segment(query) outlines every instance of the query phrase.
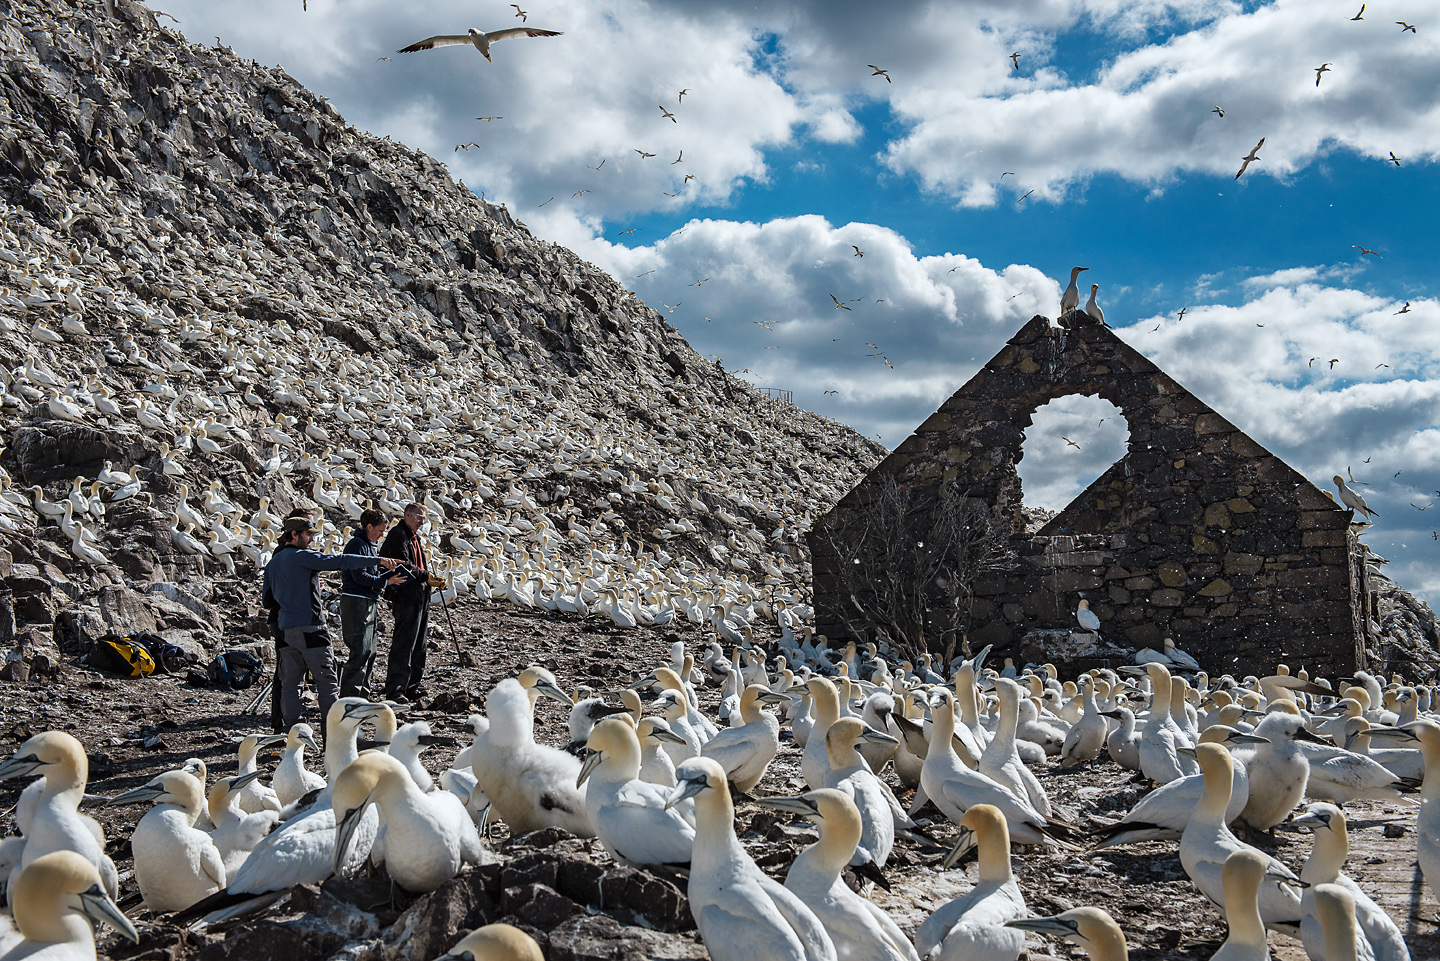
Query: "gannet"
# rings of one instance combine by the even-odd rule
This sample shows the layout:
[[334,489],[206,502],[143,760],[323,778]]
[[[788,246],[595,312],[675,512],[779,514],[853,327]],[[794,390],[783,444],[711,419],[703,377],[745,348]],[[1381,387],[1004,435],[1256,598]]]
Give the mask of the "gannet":
[[0,961],[96,961],[93,924],[106,924],[138,943],[139,937],[135,928],[104,888],[100,875],[89,860],[72,850],[58,850],[38,857],[17,874],[11,887],[9,898],[18,932],[24,938],[17,943],[3,944]]
[[1267,871],[1267,857],[1254,849],[1243,848],[1231,851],[1221,869],[1221,879],[1224,892],[1224,912],[1228,928],[1227,937],[1219,950],[1211,957],[1211,961],[1269,961],[1270,957],[1265,927],[1262,921],[1258,901],[1258,893]]
[[703,741],[688,719],[689,710],[682,693],[672,690],[667,690],[660,694],[654,703],[661,710],[671,732],[678,740],[666,739],[662,746],[664,751],[675,765],[691,757],[698,756]]
[[785,886],[813,911],[834,943],[837,955],[852,961],[920,961],[914,947],[888,914],[868,900],[853,892],[840,876],[852,859],[861,836],[861,816],[850,797],[835,789],[821,789],[796,797],[765,798],[761,805],[791,812],[819,823],[820,840],[798,854],[788,871]]
[[688,891],[690,909],[712,961],[837,961],[835,946],[817,917],[797,896],[761,871],[737,839],[734,830],[734,811],[724,770],[712,759],[696,756],[677,766],[677,787],[667,802],[672,807],[687,798],[695,798],[696,829]]
[[346,877],[355,861],[363,859],[361,851],[352,849],[352,842],[369,842],[361,823],[371,803],[381,808],[384,825],[384,866],[393,881],[413,892],[429,892],[455,877],[464,865],[481,863],[481,843],[476,827],[460,798],[446,791],[422,792],[401,762],[387,754],[375,751],[363,754],[341,772],[334,785],[330,801],[336,824],[332,869],[337,876]]
[[[114,864],[104,850],[104,835],[95,820],[77,811],[84,796],[88,775],[88,760],[83,747],[72,735],[58,731],[47,731],[27,739],[0,768],[0,781],[15,777],[44,776],[38,793],[30,794],[36,805],[27,825],[22,825],[24,844],[18,865],[21,870],[41,856],[60,850],[73,850],[95,866],[106,891],[112,899],[118,896],[118,877]],[[13,885],[20,872],[10,874],[8,884]]]
[[577,778],[577,788],[588,783],[584,801],[589,820],[602,844],[620,863],[689,865],[696,831],[679,808],[666,804],[673,789],[639,780],[641,749],[635,730],[625,719],[607,718],[596,724],[587,742],[587,755]]
[[1338,490],[1340,501],[1346,507],[1362,515],[1368,520],[1379,515],[1369,508],[1363,496],[1358,492],[1347,486],[1343,477],[1337,474],[1332,479]]
[[259,776],[259,771],[218,780],[210,790],[207,807],[212,829],[208,832],[222,860],[227,878],[236,871],[256,845],[273,830],[279,819],[279,814],[268,809],[251,814],[245,814],[238,805],[237,792],[245,785]]
[[493,62],[490,53],[490,45],[500,40],[514,38],[552,37],[563,35],[559,32],[527,27],[511,28],[488,32],[484,32],[472,27],[463,35],[437,35],[402,48],[397,52],[415,52],[453,45],[471,45],[481,53],[487,60]]
[[840,718],[826,733],[827,767],[823,787],[842,791],[855,805],[861,824],[861,833],[850,863],[858,867],[871,863],[876,871],[884,867],[893,848],[897,829],[914,827],[888,787],[870,768],[858,751],[862,743],[883,743],[893,740],[890,735],[874,730],[856,718]]
[[1135,714],[1127,707],[1122,705],[1111,711],[1103,712],[1105,717],[1118,720],[1119,724],[1114,730],[1110,731],[1106,739],[1106,749],[1111,759],[1127,770],[1137,771],[1140,769],[1139,748],[1140,734],[1135,730]]
[[834,683],[824,677],[812,677],[805,685],[812,698],[811,712],[813,720],[802,754],[801,765],[801,775],[807,785],[813,789],[825,787],[825,776],[828,766],[825,736],[829,728],[840,716],[840,694]]
[[1399,728],[1371,728],[1371,738],[1401,744],[1418,744],[1425,761],[1425,776],[1421,789],[1421,807],[1416,819],[1417,845],[1417,861],[1423,876],[1433,892],[1440,891],[1440,723],[1423,718]]
[[929,743],[921,778],[922,787],[930,800],[951,822],[961,823],[966,810],[976,804],[994,805],[1005,817],[1009,833],[1022,843],[1039,844],[1056,844],[1045,817],[1033,808],[1027,799],[1016,795],[990,778],[963,765],[954,751],[952,737],[954,726],[953,695],[943,688],[932,721]]
[[1246,762],[1250,778],[1250,796],[1240,819],[1256,830],[1268,831],[1285,819],[1303,797],[1309,774],[1309,761],[1296,745],[1297,739],[1325,743],[1306,729],[1301,717],[1276,710],[1265,718],[1255,728],[1255,735],[1268,739],[1269,744],[1261,744]]
[[1301,746],[1301,751],[1306,754],[1309,765],[1309,773],[1304,792],[1308,798],[1344,804],[1360,798],[1407,804],[1415,803],[1401,795],[1398,789],[1401,784],[1399,777],[1375,760],[1364,755],[1328,745],[1313,747],[1308,743]]
[[[895,708],[895,698],[889,688],[877,691],[866,698],[861,711],[861,718],[869,728],[888,734],[891,727],[890,716]],[[860,746],[860,753],[873,772],[880,772],[895,755],[900,746],[898,736],[894,743],[884,742],[866,742]]]
[[[1069,284],[1063,292],[1060,307],[1060,314],[1063,315],[1078,308],[1079,304],[1079,292],[1077,281],[1079,273],[1089,269],[1086,267],[1072,267]],[[1087,627],[1087,631],[1094,629]],[[1082,605],[1087,606],[1084,601]],[[1020,940],[1023,942],[1023,935]]]
[[[520,679],[504,679],[493,688],[485,701],[489,728],[476,738],[471,750],[471,766],[479,787],[490,801],[493,810],[516,834],[554,825],[580,837],[593,837],[595,833],[585,810],[583,793],[575,788],[581,761],[561,750],[536,743],[533,736],[533,707],[526,687]],[[570,705],[570,700],[544,669],[532,667],[521,673],[535,691]]]
[[972,958],[984,958],[988,961],[1014,961],[1024,949],[1025,938],[1021,932],[1006,927],[1008,922],[1024,918],[1028,911],[1012,872],[1006,818],[1000,810],[989,804],[978,804],[971,807],[959,821],[960,833],[955,849],[945,861],[949,864],[970,847],[977,847],[979,860],[976,884],[970,891],[940,907],[917,929],[914,945],[918,955],[931,961],[967,961]]
[[1006,927],[1064,938],[1084,948],[1090,961],[1127,961],[1128,949],[1123,933],[1112,917],[1102,909],[1091,907],[1080,907],[1049,917],[1018,919],[1006,922]]
[[[1203,793],[1204,775],[1195,773],[1160,786],[1148,793],[1119,821],[1104,827],[1096,832],[1102,839],[1093,850],[1152,840],[1180,839],[1192,811]],[[1249,797],[1248,769],[1241,759],[1232,752],[1232,789],[1224,820],[1228,825],[1240,816]],[[1219,743],[1231,749],[1239,745],[1268,743],[1264,739],[1220,725],[1213,725],[1202,734],[1201,743]]]
[[1330,884],[1320,884],[1313,892],[1317,916],[1323,933],[1324,953],[1320,956],[1326,961],[1368,961],[1368,955],[1359,954],[1360,936],[1353,897],[1349,891],[1340,885]]
[[109,803],[113,805],[155,801],[155,805],[141,817],[131,837],[136,877],[146,908],[157,913],[169,913],[183,910],[226,887],[226,874],[221,855],[210,836],[191,826],[204,803],[203,789],[196,778],[182,771],[171,771],[158,776],[142,786],[112,798]]
[[306,745],[320,754],[321,749],[314,739],[313,731],[308,724],[301,722],[292,726],[285,737],[286,743],[281,759],[272,776],[271,787],[282,806],[287,808],[311,791],[323,789],[326,785],[326,779],[306,769],[304,759]]
[[684,743],[683,739],[670,730],[668,722],[663,718],[647,717],[639,721],[636,731],[641,747],[640,779],[671,789],[675,786],[675,764],[663,748],[666,743]]
[[1015,681],[996,677],[995,688],[998,701],[997,723],[993,737],[979,758],[977,770],[997,783],[1007,788],[1018,797],[1028,800],[1031,806],[1044,817],[1052,815],[1049,800],[1035,775],[1021,762],[1016,744],[1021,688]]
[[[1221,745],[1206,743],[1196,747],[1196,756],[1205,778],[1204,791],[1185,828],[1180,843],[1181,864],[1202,894],[1221,906],[1225,906],[1225,890],[1221,874],[1226,860],[1235,850],[1257,850],[1239,841],[1224,822],[1233,776],[1231,756]],[[1300,880],[1281,862],[1258,851],[1267,861],[1266,878],[1261,887],[1259,899],[1261,917],[1268,927],[1296,937],[1301,916],[1299,895],[1287,885]],[[1263,775],[1252,767],[1250,780],[1252,796]]]
[[1163,664],[1152,662],[1142,668],[1126,666],[1121,671],[1147,674],[1151,681],[1152,693],[1149,715],[1142,731],[1139,751],[1141,770],[1145,777],[1157,784],[1164,784],[1196,771],[1194,762],[1180,756],[1176,748],[1180,746],[1193,746],[1172,716],[1172,706],[1177,695],[1183,698],[1181,691],[1174,683],[1169,671]]
[[1084,308],[1086,314],[1101,324],[1105,325],[1105,317],[1103,311],[1097,303],[1098,284],[1092,284],[1089,296]]
[[581,694],[590,690],[582,686],[576,689],[568,721],[568,731],[570,739],[567,750],[574,754],[583,751],[586,742],[596,723],[603,718],[627,711],[627,707],[614,707],[605,704],[603,696],[591,696],[581,699]]
[[[262,784],[256,779],[252,779],[243,786],[238,799],[238,804],[243,813],[252,814],[264,810],[280,811],[283,806],[273,788]],[[239,775],[254,773],[258,770],[257,755],[261,749],[287,741],[286,735],[248,735],[242,739],[238,747]]]
[[722,767],[737,791],[747,794],[760,781],[779,748],[779,722],[774,715],[764,709],[765,704],[788,703],[789,699],[786,695],[773,693],[759,684],[751,684],[744,689],[739,706],[739,724],[720,732],[701,746],[701,755],[715,759]]
[[503,923],[492,923],[470,932],[441,957],[441,961],[452,959],[459,961],[545,961],[543,953],[532,937],[514,926]]
[[1336,884],[1349,891],[1355,903],[1355,912],[1360,934],[1365,940],[1376,961],[1409,961],[1410,956],[1402,934],[1392,918],[1378,905],[1342,870],[1349,851],[1347,824],[1344,813],[1333,804],[1322,802],[1310,805],[1305,814],[1292,819],[1292,825],[1310,828],[1314,837],[1314,846],[1300,873],[1300,878],[1307,886],[1302,895],[1301,939],[1310,957],[1322,957],[1325,946],[1324,935],[1315,906],[1314,887],[1321,884]]
[[1095,702],[1093,681],[1087,674],[1078,678],[1079,694],[1083,707],[1083,713],[1080,719],[1073,724],[1065,739],[1061,752],[1061,767],[1066,768],[1094,760],[1105,746],[1108,727]]

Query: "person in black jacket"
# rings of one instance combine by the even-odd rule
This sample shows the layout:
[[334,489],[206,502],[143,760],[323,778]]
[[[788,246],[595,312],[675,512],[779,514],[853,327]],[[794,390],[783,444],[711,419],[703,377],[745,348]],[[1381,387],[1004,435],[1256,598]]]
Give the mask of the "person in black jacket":
[[[342,636],[349,654],[340,676],[340,697],[370,697],[371,675],[375,658],[379,598],[384,587],[403,583],[407,577],[384,572],[360,569],[343,571],[339,610],[342,627]],[[344,548],[344,553],[378,557],[377,546],[385,532],[386,518],[380,510],[367,509],[359,515],[360,529]]]
[[[384,699],[403,704],[418,696],[425,663],[430,589],[426,578],[422,576],[403,584],[387,588],[394,618],[394,629],[387,667]],[[426,521],[426,507],[418,502],[406,505],[402,518],[389,532],[379,550],[379,556],[397,559],[410,568],[423,574],[428,568],[418,532]]]

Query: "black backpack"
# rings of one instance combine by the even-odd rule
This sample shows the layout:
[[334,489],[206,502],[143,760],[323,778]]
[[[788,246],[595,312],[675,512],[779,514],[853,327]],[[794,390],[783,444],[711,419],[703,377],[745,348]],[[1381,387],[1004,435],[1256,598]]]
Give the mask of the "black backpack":
[[247,651],[231,650],[216,656],[207,666],[207,673],[211,683],[234,690],[243,690],[253,685],[264,673],[264,663]]
[[192,657],[180,647],[168,642],[156,635],[148,633],[141,633],[131,637],[130,641],[145,648],[151,656],[157,673],[181,673],[192,664]]

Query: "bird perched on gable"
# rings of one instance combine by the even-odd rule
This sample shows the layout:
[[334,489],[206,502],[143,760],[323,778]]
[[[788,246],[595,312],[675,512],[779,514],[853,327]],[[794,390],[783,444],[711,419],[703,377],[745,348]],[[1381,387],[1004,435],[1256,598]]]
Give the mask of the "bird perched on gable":
[[1369,508],[1363,497],[1357,492],[1347,486],[1343,477],[1337,474],[1333,476],[1333,481],[1337,487],[1341,504],[1362,515],[1368,520],[1379,515]]
[[1079,273],[1090,268],[1077,266],[1072,268],[1069,283],[1062,295],[1060,310],[1062,316],[1077,309],[1079,305],[1079,292],[1077,281]]

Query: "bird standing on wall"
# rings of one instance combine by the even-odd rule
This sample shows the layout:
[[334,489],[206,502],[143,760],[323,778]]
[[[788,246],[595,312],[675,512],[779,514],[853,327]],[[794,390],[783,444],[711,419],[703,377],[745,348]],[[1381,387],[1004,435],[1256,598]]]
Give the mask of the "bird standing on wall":
[[1354,511],[1362,515],[1368,520],[1379,515],[1368,507],[1363,497],[1357,492],[1347,486],[1344,479],[1341,475],[1334,475],[1333,481],[1337,487],[1342,504]]
[[1076,612],[1076,618],[1082,628],[1089,632],[1098,634],[1101,622],[1096,614],[1090,610],[1088,600],[1081,599],[1078,604]]
[[1069,285],[1063,293],[1060,308],[1061,316],[1078,308],[1079,304],[1079,292],[1077,281],[1079,273],[1089,269],[1088,267],[1072,267]]
[[1098,304],[1096,298],[1098,290],[1098,284],[1092,284],[1089,298],[1084,309],[1086,314],[1102,325],[1105,325],[1105,317],[1103,311]]

